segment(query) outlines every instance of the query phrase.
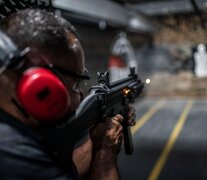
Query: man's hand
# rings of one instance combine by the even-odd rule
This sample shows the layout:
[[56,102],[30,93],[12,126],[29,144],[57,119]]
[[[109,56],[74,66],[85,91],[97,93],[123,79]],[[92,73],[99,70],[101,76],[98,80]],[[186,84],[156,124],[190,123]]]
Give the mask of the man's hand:
[[90,178],[88,179],[95,180],[106,180],[104,179],[111,180],[118,180],[120,179],[117,165],[117,156],[121,150],[121,146],[123,138],[121,122],[123,121],[123,117],[119,114],[111,118],[107,118],[105,122],[102,122],[93,127],[90,134],[92,143],[93,143],[93,160],[91,165]]
[[[117,114],[117,115],[111,118],[109,118],[104,122],[98,124],[91,129],[91,134],[90,132],[91,139],[93,143],[93,148],[95,151],[99,149],[111,149],[113,153],[117,154],[120,152],[122,140],[123,140],[122,128],[121,124],[123,120],[123,118],[121,115]],[[135,108],[130,106],[129,108],[128,117],[128,121],[129,126],[133,126],[137,123],[135,121],[136,115]]]
[[123,121],[123,117],[119,114],[111,118],[107,118],[107,120],[98,124],[91,129],[91,134],[90,132],[91,139],[93,143],[93,150],[95,151],[102,150],[106,150],[107,152],[111,151],[114,155],[116,155],[120,152],[122,140],[123,140],[122,129],[121,122]]
[[[93,145],[92,144],[90,140],[89,140],[82,146],[74,151],[73,158],[75,162],[78,169],[80,175],[82,176],[88,173],[89,166],[91,165],[92,153],[92,147],[93,149],[93,153],[100,152],[100,156],[103,156],[104,161],[99,159],[101,158],[96,155],[96,163],[100,162],[102,168],[101,168],[99,173],[98,174],[99,178],[100,178],[102,171],[105,167],[104,166],[113,164],[115,168],[117,164],[114,164],[116,162],[116,157],[117,155],[120,151],[123,138],[122,131],[121,122],[123,121],[123,117],[120,115],[118,115],[112,118],[108,118],[106,122],[102,123],[100,123],[92,128],[90,134]],[[135,125],[135,116],[136,118],[135,110],[133,107],[129,107],[128,118],[128,124],[131,126]],[[119,170],[117,170],[116,171],[116,167],[113,171],[114,173]],[[113,158],[110,160],[106,160],[111,158],[111,154]],[[115,159],[115,161],[115,162],[111,162],[111,160],[114,161]],[[111,151],[112,152],[108,154],[107,153],[109,152]],[[97,168],[96,164],[94,168]],[[93,176],[95,176],[94,172],[93,174],[92,172]],[[106,155],[107,156],[103,155],[106,153]]]

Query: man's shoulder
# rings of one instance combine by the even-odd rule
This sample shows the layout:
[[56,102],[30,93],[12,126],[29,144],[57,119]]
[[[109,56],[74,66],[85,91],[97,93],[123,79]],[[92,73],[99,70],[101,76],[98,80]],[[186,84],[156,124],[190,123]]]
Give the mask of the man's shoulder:
[[25,134],[20,132],[19,130],[8,124],[2,123],[0,123],[0,156],[1,162],[5,163],[5,165],[15,165],[15,163],[23,163],[27,164],[31,166],[35,161],[37,164],[38,160],[41,163],[51,162],[51,160],[47,155],[47,154],[38,142],[33,139],[32,137],[28,136]]
[[34,150],[34,149],[38,149],[42,146],[40,146],[36,137],[34,133],[27,134],[26,132],[29,131],[29,128],[28,128],[24,125],[19,122],[15,122],[19,120],[16,120],[14,117],[12,120],[12,116],[9,120],[8,118],[4,116],[0,116],[0,149],[2,150],[5,148],[10,148],[6,150],[13,150],[15,149],[20,151],[18,152],[22,154],[27,147],[27,153],[30,153],[29,149]]
[[[68,174],[63,171],[45,150],[34,136],[34,137],[30,134],[25,133],[21,131],[22,129],[14,124],[6,123],[5,121],[1,121],[3,117],[0,117],[0,157],[1,161],[0,166],[0,175],[1,179],[50,179],[73,179],[73,173],[71,169],[71,174]],[[71,176],[71,178],[68,177]]]
[[28,136],[23,133],[20,132],[22,131],[17,128],[14,128],[14,127],[8,124],[1,122],[0,125],[0,150],[3,150],[5,147],[8,151],[9,150],[13,151],[14,149],[19,150],[19,153],[22,154],[25,152],[22,150],[26,150],[27,147],[27,153],[31,152],[28,150],[31,149],[36,149],[40,148],[40,145],[30,136]]

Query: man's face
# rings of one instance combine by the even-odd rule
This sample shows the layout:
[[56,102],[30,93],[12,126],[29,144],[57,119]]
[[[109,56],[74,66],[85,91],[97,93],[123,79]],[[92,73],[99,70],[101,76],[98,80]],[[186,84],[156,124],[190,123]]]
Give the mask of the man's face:
[[[59,62],[58,65],[59,67],[74,73],[78,75],[82,75],[84,71],[85,67],[85,62],[83,50],[81,45],[79,41],[76,37],[76,36],[72,34],[68,34],[68,44],[70,52],[70,56],[65,56],[63,61]],[[62,77],[68,89],[70,101],[71,101],[70,104],[68,111],[68,113],[70,113],[74,111],[78,106],[80,103],[82,96],[83,96],[82,91],[77,85],[79,79],[73,76],[65,76],[63,75]]]

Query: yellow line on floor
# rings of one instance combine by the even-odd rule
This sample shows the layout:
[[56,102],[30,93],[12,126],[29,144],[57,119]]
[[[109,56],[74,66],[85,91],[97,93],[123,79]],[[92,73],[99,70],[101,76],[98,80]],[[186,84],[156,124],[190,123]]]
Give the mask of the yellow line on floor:
[[163,107],[166,102],[166,100],[164,99],[159,100],[153,107],[151,107],[138,121],[137,119],[136,125],[131,128],[132,135],[133,134],[134,134],[148,121],[159,109]]
[[185,108],[182,113],[170,136],[161,154],[161,155],[158,160],[151,172],[149,177],[148,180],[157,180],[168,157],[168,156],[174,145],[176,140],[178,137],[183,127],[189,113],[191,109],[193,104],[193,100],[189,100],[185,107]]

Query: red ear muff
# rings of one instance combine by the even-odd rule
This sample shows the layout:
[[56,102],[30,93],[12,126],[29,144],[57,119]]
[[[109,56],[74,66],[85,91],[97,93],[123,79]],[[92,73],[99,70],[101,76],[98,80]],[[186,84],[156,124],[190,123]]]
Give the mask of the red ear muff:
[[29,114],[38,120],[45,122],[52,122],[59,119],[64,116],[67,111],[70,104],[70,101],[67,89],[63,83],[56,75],[46,68],[42,68],[38,67],[39,68],[31,68],[25,71],[20,79],[17,84],[17,88],[16,90],[18,99],[25,110]]

